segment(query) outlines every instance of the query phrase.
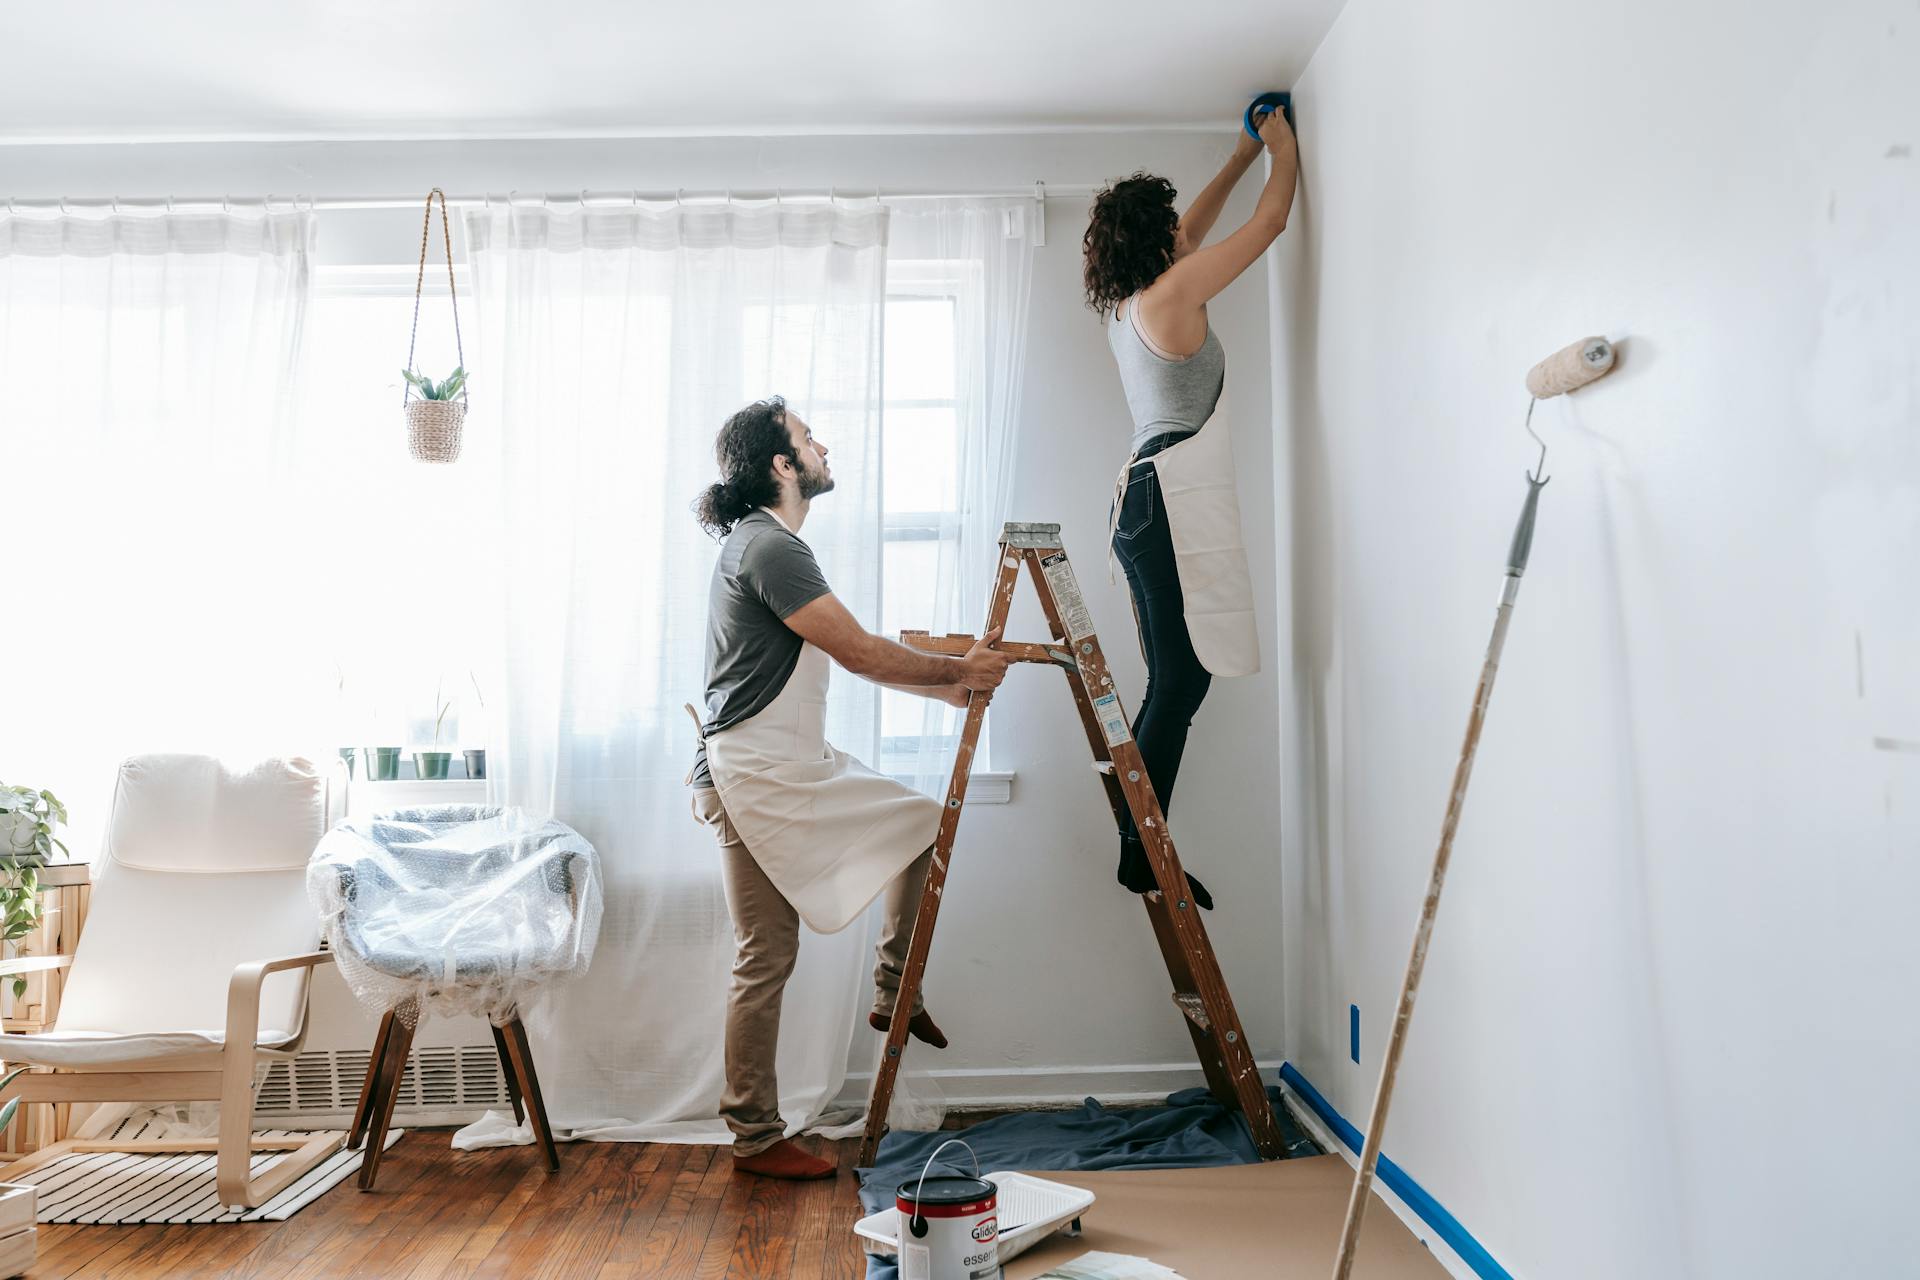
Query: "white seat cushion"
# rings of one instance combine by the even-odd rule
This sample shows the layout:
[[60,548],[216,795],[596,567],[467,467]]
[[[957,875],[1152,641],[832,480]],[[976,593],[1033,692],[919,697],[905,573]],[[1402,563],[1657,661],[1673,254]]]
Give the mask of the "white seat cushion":
[[[54,1031],[32,1035],[0,1034],[0,1060],[10,1065],[23,1064],[81,1070],[122,1066],[130,1068],[165,1059],[217,1053],[223,1046],[223,1032],[211,1031],[148,1032],[129,1035],[85,1031],[68,1033]],[[270,1030],[262,1032],[258,1047],[271,1049],[291,1046],[299,1037],[298,1031]]]

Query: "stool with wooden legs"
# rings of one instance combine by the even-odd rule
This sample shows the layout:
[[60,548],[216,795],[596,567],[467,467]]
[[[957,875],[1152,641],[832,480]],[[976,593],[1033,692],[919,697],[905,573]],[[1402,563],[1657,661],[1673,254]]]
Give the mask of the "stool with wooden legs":
[[[368,1142],[357,1184],[364,1191],[373,1189],[384,1145],[379,1136],[387,1132],[397,1102],[420,1013],[416,1003],[409,1002],[386,1012],[381,1021],[345,1147],[355,1151]],[[490,1027],[517,1124],[530,1121],[550,1172],[559,1172],[559,1158],[538,1082],[526,1030],[516,1010],[504,1025]]]

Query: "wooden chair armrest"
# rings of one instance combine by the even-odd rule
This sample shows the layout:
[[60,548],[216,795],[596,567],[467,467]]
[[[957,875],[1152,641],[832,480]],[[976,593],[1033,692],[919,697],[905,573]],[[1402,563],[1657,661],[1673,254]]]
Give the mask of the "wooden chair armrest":
[[335,954],[330,951],[317,951],[303,954],[245,963],[237,967],[233,976],[230,991],[243,983],[250,983],[257,987],[268,973],[303,967],[312,967],[335,961]]
[[73,959],[73,955],[61,955],[17,957],[0,961],[0,977],[48,971],[69,966]]
[[225,1044],[229,1047],[245,1043],[250,1049],[257,1040],[260,996],[265,977],[272,973],[297,968],[310,968],[336,960],[332,951],[319,951],[304,954],[244,963],[236,968],[230,982]]

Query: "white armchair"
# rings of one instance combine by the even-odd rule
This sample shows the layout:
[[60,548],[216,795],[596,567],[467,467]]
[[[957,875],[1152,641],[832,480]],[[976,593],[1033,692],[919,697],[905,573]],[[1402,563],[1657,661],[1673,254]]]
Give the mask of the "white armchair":
[[[41,1035],[0,1034],[0,1062],[54,1068],[21,1076],[0,1095],[30,1102],[221,1102],[218,1138],[111,1143],[63,1140],[0,1169],[9,1180],[76,1150],[170,1153],[215,1149],[218,1191],[224,1205],[257,1208],[338,1149],[343,1135],[331,1132],[297,1140],[255,1138],[251,1131],[257,1066],[296,1054],[304,1035],[311,968],[333,958],[319,949],[320,928],[305,891],[306,864],[328,822],[329,782],[304,758],[267,760],[237,775],[212,758],[187,755],[149,755],[130,758],[120,766],[102,859],[97,866],[87,922],[74,955],[0,961],[0,975],[71,964],[56,1024]],[[291,1151],[254,1175],[249,1171],[253,1152]]]

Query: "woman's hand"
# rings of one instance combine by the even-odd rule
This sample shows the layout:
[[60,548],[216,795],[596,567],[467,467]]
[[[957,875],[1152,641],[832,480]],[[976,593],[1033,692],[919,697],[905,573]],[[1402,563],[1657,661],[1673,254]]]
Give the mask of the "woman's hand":
[[1253,159],[1257,158],[1263,148],[1263,142],[1250,136],[1243,127],[1236,132],[1236,145],[1233,153],[1236,160],[1250,164]]
[[1292,153],[1296,147],[1296,140],[1281,111],[1273,111],[1261,117],[1257,125],[1261,140],[1268,151],[1277,157]]

